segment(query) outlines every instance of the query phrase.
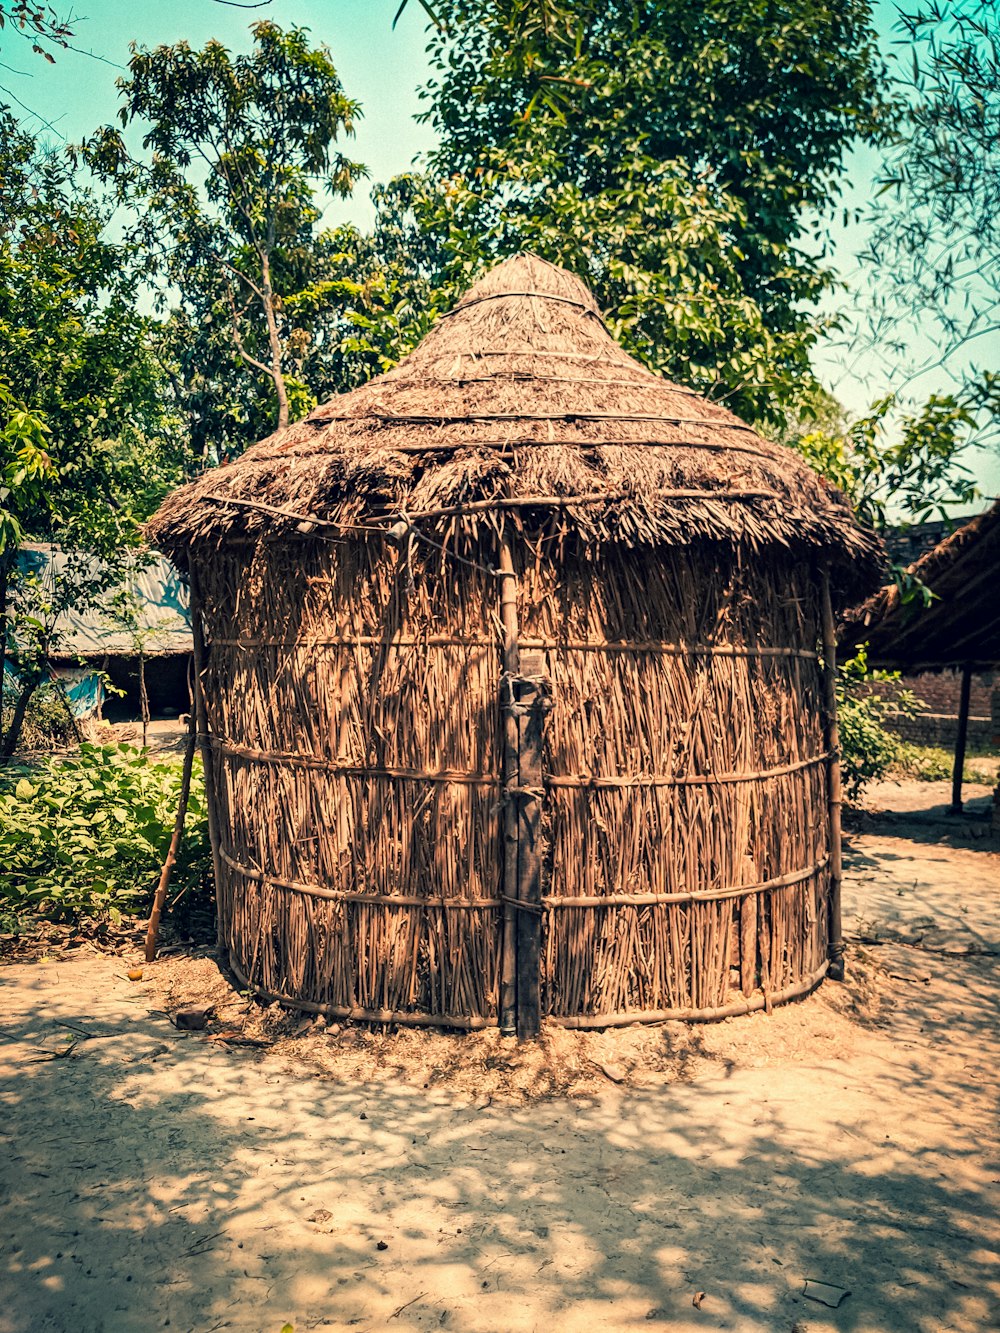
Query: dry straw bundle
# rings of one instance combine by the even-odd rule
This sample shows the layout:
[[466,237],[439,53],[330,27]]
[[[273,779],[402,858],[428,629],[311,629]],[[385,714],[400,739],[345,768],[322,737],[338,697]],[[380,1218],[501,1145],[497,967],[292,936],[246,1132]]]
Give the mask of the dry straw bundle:
[[399,366],[170,496],[150,526],[150,539],[190,572],[199,628],[201,730],[209,778],[221,935],[235,970],[256,989],[304,1008],[384,1021],[536,1029],[541,1015],[578,1026],[740,1011],[806,992],[838,956],[839,798],[832,692],[832,606],[838,595],[868,590],[877,567],[877,546],[806,464],[700,396],[653,376],[616,345],[580,280],[531,256],[519,256],[488,273]]

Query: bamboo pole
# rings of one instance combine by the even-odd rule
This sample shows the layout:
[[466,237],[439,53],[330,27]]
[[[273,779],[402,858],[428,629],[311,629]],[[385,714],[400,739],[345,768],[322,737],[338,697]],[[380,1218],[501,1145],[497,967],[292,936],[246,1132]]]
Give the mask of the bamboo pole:
[[829,918],[828,958],[830,964],[828,974],[833,980],[843,981],[845,974],[841,895],[842,887],[842,833],[841,818],[842,792],[839,733],[836,698],[836,632],[831,600],[829,567],[821,573],[821,604],[823,647],[823,678],[828,750],[829,754],[828,783],[830,883],[828,906]]
[[543,796],[542,741],[545,714],[549,704],[547,683],[540,674],[518,676],[517,687],[518,739],[517,898],[517,1035],[521,1040],[539,1036],[541,1023],[540,972],[542,848],[543,837],[541,820]]
[[504,729],[503,777],[504,785],[504,900],[499,1022],[501,1033],[512,1036],[516,1028],[517,1002],[516,976],[517,960],[517,910],[513,900],[517,895],[518,851],[518,812],[515,788],[518,784],[518,726],[514,706],[514,684],[519,668],[517,606],[517,581],[507,527],[504,526],[500,540],[499,560],[502,645],[501,706]]
[[184,826],[189,798],[197,728],[195,716],[192,708],[185,748],[180,791],[173,832],[156,891],[148,924],[145,945],[145,962],[152,962],[156,954],[160,922],[172,871],[175,864]]
[[193,680],[194,714],[200,751],[202,758],[206,797],[206,813],[213,864],[216,898],[217,944],[224,946],[222,914],[219,908],[219,897],[223,883],[220,834],[218,823],[216,775],[208,728],[207,711],[203,687],[203,675],[206,665],[201,599],[196,572],[192,564],[190,576],[190,602],[193,648]]
[[963,786],[963,775],[967,741],[968,723],[970,710],[971,684],[973,667],[971,662],[966,662],[962,668],[960,695],[952,784],[952,797],[950,810],[952,814],[961,814],[963,810],[962,790]]

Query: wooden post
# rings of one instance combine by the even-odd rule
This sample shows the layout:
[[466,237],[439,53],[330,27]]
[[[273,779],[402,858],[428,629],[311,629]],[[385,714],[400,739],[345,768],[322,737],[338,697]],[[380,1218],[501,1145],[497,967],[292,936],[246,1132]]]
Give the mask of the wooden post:
[[502,1034],[513,1035],[516,1029],[517,1007],[517,911],[514,900],[518,897],[518,725],[515,707],[515,683],[519,668],[517,608],[517,580],[506,526],[501,537],[499,556],[502,645],[501,706],[504,733],[503,756],[504,803],[503,812],[503,894],[504,898],[499,1007],[499,1027]]
[[145,962],[151,962],[155,959],[162,911],[183,831],[188,803],[196,738],[196,721],[193,709],[189,719],[188,735],[185,749],[178,806],[170,844],[155,893],[145,941]]
[[217,787],[209,736],[207,710],[203,689],[203,675],[206,665],[205,646],[200,598],[195,571],[192,566],[190,574],[190,601],[193,647],[193,691],[196,728],[203,764],[206,798],[206,813],[213,864],[216,898],[217,945],[225,947],[222,928],[222,916],[219,903],[223,882],[217,807]]
[[962,797],[964,762],[965,760],[973,667],[972,663],[966,662],[962,669],[959,706],[952,785],[952,798],[950,810],[952,814],[961,814],[963,810],[963,801]]
[[539,1036],[541,1021],[540,970],[542,839],[541,821],[543,793],[542,747],[544,719],[549,706],[548,682],[544,679],[544,656],[532,653],[532,662],[526,653],[521,656],[522,675],[517,678],[516,698],[519,745],[518,765],[519,791],[517,877],[518,916],[517,927],[517,1035],[521,1040]]
[[830,885],[828,906],[829,938],[828,950],[829,966],[827,975],[834,980],[843,981],[845,974],[841,895],[842,887],[842,831],[841,816],[842,792],[839,733],[836,697],[836,632],[831,600],[829,567],[821,572],[821,602],[823,657],[823,674],[827,748],[830,756],[828,763],[829,858]]

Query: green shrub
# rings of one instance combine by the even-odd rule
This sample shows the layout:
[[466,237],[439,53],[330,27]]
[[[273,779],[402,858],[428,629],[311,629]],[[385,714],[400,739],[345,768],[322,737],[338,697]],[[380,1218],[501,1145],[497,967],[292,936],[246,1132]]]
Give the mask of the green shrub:
[[[30,914],[72,922],[84,916],[118,920],[123,912],[147,911],[170,842],[179,798],[182,765],[176,761],[153,758],[132,746],[83,744],[72,758],[51,758],[37,768],[0,773],[0,914],[6,930]],[[182,845],[172,880],[171,893],[211,882],[203,779],[196,763]]]
[[865,648],[861,647],[855,656],[838,667],[838,714],[844,793],[849,802],[858,802],[867,783],[884,778],[903,751],[903,741],[884,726],[886,717],[911,716],[917,712],[918,704],[911,691],[898,690],[890,700],[870,690],[871,682],[899,680],[899,674],[869,669]]
[[[902,743],[893,766],[894,774],[926,781],[937,781],[952,780],[954,765],[954,755],[952,751],[943,747]],[[963,782],[991,785],[997,784],[1000,753],[987,751],[967,754],[963,770]]]
[[[66,703],[52,684],[44,683],[35,690],[28,705],[18,744],[21,751],[48,750],[67,745],[76,738],[76,732],[67,710]],[[3,693],[3,706],[4,720],[8,721],[16,700],[15,691],[8,686]]]

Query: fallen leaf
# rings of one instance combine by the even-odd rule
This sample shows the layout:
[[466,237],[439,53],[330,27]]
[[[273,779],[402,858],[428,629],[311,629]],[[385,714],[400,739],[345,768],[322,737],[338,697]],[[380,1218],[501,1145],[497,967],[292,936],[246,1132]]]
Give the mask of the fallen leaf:
[[697,1291],[692,1298],[692,1305],[699,1310],[702,1308],[702,1303],[706,1297],[706,1293],[703,1291]]

